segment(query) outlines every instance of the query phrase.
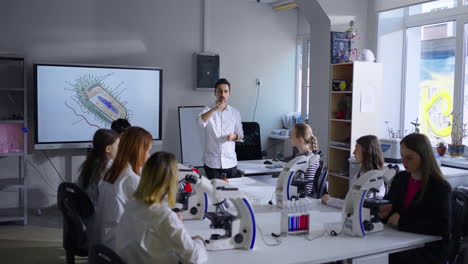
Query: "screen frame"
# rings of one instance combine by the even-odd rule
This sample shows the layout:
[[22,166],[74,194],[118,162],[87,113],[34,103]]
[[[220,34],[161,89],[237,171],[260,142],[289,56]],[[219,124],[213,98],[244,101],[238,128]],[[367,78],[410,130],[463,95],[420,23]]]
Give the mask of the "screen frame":
[[39,142],[38,135],[38,88],[37,71],[38,67],[43,66],[69,67],[92,68],[124,69],[135,70],[144,70],[159,71],[160,74],[159,79],[159,127],[158,136],[156,139],[153,134],[153,145],[162,145],[162,115],[163,77],[163,69],[158,67],[145,67],[133,66],[111,65],[89,64],[54,63],[33,63],[34,103],[34,147],[36,150],[55,149],[64,149],[87,148],[92,148],[92,141],[70,141],[62,142],[64,141],[50,142]]

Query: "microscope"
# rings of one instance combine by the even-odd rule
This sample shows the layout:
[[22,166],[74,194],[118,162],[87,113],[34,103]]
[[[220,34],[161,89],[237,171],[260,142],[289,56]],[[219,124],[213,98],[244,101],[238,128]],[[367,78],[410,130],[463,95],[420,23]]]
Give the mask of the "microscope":
[[394,168],[385,167],[380,170],[372,170],[365,173],[358,178],[355,184],[351,187],[346,196],[344,205],[342,209],[342,219],[344,232],[350,235],[355,236],[365,237],[366,235],[374,232],[383,231],[384,226],[379,217],[379,208],[384,205],[390,203],[389,201],[376,198],[376,195],[385,180],[393,178],[397,171],[398,170]]
[[[253,209],[250,203],[243,193],[236,188],[229,185],[225,181],[218,179],[209,180],[205,177],[193,174],[185,175],[185,181],[191,184],[195,189],[203,191],[208,194],[215,209],[214,211],[205,213],[205,217],[211,221],[210,228],[215,229],[222,229],[226,232],[223,234],[212,234],[210,238],[205,241],[206,250],[221,250],[241,248],[250,250],[254,248],[256,233],[256,223]],[[237,216],[227,210],[232,203],[236,207]]]
[[189,183],[185,181],[186,175],[193,175],[199,178],[199,174],[190,168],[182,164],[178,164],[178,173],[179,187],[176,200],[178,207],[174,210],[181,213],[184,220],[195,219],[203,219],[207,211],[208,205],[208,201],[207,194],[201,190],[199,190],[193,186]]
[[310,164],[312,164],[319,160],[321,156],[318,154],[310,153],[312,154],[298,156],[290,161],[285,167],[278,177],[276,185],[275,193],[276,197],[276,203],[278,207],[282,208],[285,202],[291,200],[297,200],[300,198],[305,198],[305,195],[300,195],[304,192],[307,185],[314,182],[311,180],[307,180],[303,179],[303,176],[307,170]]

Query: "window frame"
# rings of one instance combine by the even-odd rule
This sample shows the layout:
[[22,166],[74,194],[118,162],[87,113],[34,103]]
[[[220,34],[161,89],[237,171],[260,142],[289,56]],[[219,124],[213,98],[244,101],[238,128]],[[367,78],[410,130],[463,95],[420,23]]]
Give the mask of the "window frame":
[[[309,70],[310,58],[311,38],[309,33],[304,35],[298,35],[296,47],[299,48],[300,44],[302,49],[301,52],[302,56],[300,58],[296,50],[296,76],[295,78],[296,82],[295,109],[295,110],[301,113],[301,117],[304,122],[308,117],[309,107],[308,103],[309,99],[310,85]],[[302,82],[298,83],[299,67],[299,60],[302,65],[302,73],[300,77],[301,81]]]

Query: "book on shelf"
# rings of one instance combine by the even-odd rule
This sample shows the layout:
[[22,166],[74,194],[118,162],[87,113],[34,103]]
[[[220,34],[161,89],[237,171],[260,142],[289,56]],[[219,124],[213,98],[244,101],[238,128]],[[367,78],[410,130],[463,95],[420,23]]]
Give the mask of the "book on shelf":
[[350,148],[350,143],[345,141],[330,141],[330,143],[332,146],[346,148]]
[[335,171],[334,170],[330,171],[330,173],[335,175],[345,177],[349,177],[349,172],[346,170],[339,170]]

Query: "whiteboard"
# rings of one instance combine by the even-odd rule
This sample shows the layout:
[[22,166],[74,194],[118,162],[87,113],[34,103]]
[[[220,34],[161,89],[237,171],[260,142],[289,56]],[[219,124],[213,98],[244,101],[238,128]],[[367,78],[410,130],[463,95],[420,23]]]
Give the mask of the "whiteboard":
[[195,167],[200,167],[204,165],[202,159],[204,151],[205,141],[204,128],[198,124],[198,117],[204,106],[179,106],[178,109],[179,119],[180,141],[182,159],[181,163],[191,165]]

